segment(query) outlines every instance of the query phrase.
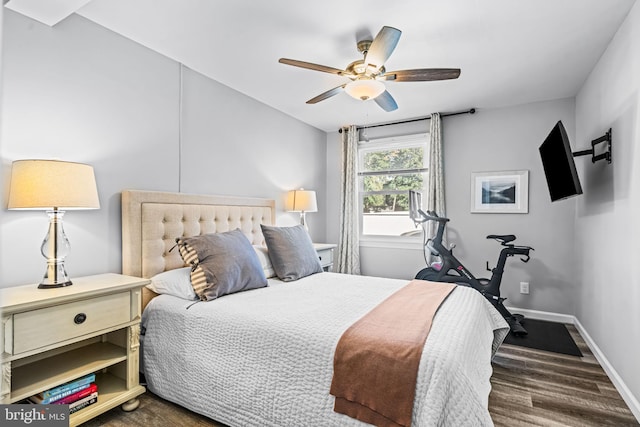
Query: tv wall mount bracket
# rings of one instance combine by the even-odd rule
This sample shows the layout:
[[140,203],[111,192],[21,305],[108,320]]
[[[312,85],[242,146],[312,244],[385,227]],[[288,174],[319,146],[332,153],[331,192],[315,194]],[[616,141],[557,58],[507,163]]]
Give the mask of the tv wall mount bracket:
[[[591,149],[574,152],[572,153],[574,157],[582,156],[587,155],[592,155],[591,160],[593,164],[600,160],[606,159],[609,164],[612,163],[612,141],[611,137],[612,129],[610,128],[606,133],[606,134],[596,139],[591,141]],[[607,142],[607,145],[605,151],[597,155],[595,153],[595,149],[596,145]]]

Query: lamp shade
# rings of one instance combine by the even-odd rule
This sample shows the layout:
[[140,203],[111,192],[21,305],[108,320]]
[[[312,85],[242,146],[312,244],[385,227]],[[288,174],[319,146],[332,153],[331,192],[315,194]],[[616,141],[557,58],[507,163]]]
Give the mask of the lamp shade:
[[287,211],[294,212],[317,212],[316,192],[308,190],[301,189],[299,190],[293,190],[288,193],[287,201],[286,206]]
[[58,209],[62,210],[83,209],[96,209],[100,208],[94,172],[91,166],[79,163],[51,160],[18,160],[13,162],[12,167],[8,205],[8,209],[24,209],[43,210]]
[[344,89],[348,94],[354,98],[362,100],[374,99],[385,91],[385,87],[383,83],[379,81],[371,79],[358,79],[347,84]]

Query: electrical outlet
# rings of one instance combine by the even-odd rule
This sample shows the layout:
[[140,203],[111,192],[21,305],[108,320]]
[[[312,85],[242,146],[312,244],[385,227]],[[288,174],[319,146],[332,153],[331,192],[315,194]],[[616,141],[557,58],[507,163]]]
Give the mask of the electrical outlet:
[[520,282],[520,293],[523,294],[529,294],[529,282]]

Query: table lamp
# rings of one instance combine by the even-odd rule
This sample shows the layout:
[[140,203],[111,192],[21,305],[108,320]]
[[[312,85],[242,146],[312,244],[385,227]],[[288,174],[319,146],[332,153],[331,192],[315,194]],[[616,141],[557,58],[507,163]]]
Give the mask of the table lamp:
[[316,191],[305,190],[301,188],[302,189],[289,191],[286,206],[286,210],[290,212],[300,212],[300,224],[308,231],[305,215],[306,212],[317,212]]
[[66,210],[99,209],[99,201],[93,168],[85,164],[52,160],[17,160],[12,163],[11,181],[9,193],[8,210],[45,210],[50,218],[48,233],[41,246],[41,253],[47,260],[47,270],[38,288],[54,288],[72,285],[64,266],[65,257],[69,254],[70,245],[63,228],[63,216]]

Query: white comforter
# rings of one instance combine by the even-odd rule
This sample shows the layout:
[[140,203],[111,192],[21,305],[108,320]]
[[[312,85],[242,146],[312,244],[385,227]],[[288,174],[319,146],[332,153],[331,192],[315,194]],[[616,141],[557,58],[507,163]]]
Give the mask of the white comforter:
[[[333,353],[341,334],[354,322],[392,293],[407,283],[406,281],[329,273],[321,273],[294,282],[284,283],[271,279],[269,287],[223,297],[215,301],[195,303],[164,295],[153,299],[143,313],[143,366],[149,389],[162,397],[231,426],[354,426],[366,424],[333,411],[333,397],[329,393],[333,369]],[[437,312],[421,359],[412,426],[470,426],[493,425],[487,408],[490,389],[491,357],[508,331],[506,323],[495,309],[474,289],[459,287],[454,290]]]

